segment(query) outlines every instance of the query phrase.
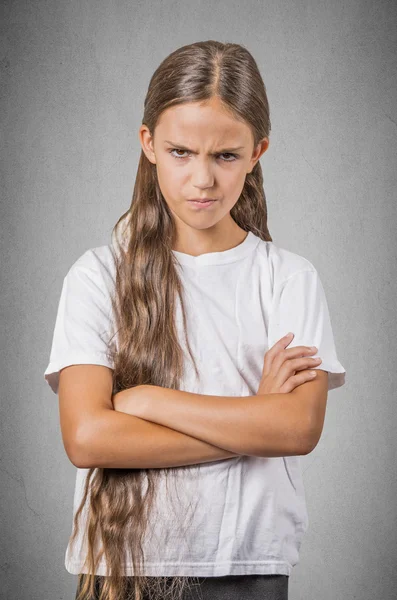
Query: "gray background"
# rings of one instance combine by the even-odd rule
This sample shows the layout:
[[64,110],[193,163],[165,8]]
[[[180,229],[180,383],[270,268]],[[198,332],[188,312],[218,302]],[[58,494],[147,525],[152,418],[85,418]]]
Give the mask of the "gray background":
[[162,59],[179,46],[208,38],[245,44],[257,61],[268,90],[272,125],[270,147],[261,159],[269,212],[269,226],[274,243],[308,258],[318,270],[326,291],[339,359],[347,370],[345,386],[329,393],[323,436],[314,451],[302,459],[310,523],[301,550],[301,557],[290,578],[290,600],[393,599],[396,592],[396,385],[396,157],[396,4],[383,1],[242,2],[219,0],[215,2],[67,2],[62,1],[2,2],[1,49],[1,340],[1,599],[73,599],[78,578],[64,570],[64,555],[71,526],[75,469],[66,456],[61,439],[57,398],[44,381],[62,280],[70,266],[87,248],[109,243],[112,226],[129,205],[140,151],[138,132],[149,78]]

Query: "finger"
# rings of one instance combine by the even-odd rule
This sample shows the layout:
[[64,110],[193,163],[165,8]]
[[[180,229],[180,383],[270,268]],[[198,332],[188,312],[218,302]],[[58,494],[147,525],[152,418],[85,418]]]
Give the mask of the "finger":
[[293,340],[294,335],[291,331],[279,340],[265,353],[264,360],[264,368],[267,372],[270,368],[274,358],[280,351],[285,349],[288,344]]
[[278,372],[285,359],[282,355],[282,353],[285,349],[292,341],[294,337],[294,333],[290,331],[270,348],[265,354],[263,364],[263,368],[262,372],[265,376],[269,375],[271,369],[273,365],[273,361],[278,358],[278,362],[273,366]]
[[272,366],[277,370],[281,369],[284,364],[286,364],[290,367],[289,363],[292,362],[294,367],[289,369],[288,373],[289,377],[293,371],[298,369],[294,365],[298,364],[300,365],[304,364],[305,366],[308,364],[309,366],[313,363],[298,363],[298,359],[307,360],[312,355],[317,353],[317,347],[298,346],[297,347],[280,350],[278,354],[272,359]]
[[288,388],[288,392],[291,391],[297,387],[308,381],[314,380],[316,377],[316,373],[314,370],[314,375],[311,375],[311,369],[306,369],[308,370],[298,372],[296,375],[292,376],[288,379],[283,387]]
[[306,356],[302,358],[299,357],[294,359],[289,360],[289,365],[293,371],[301,371],[307,369],[313,368],[320,365],[322,361],[321,357],[316,357]]
[[313,354],[317,353],[317,347],[313,346],[312,347],[308,346],[295,346],[297,347],[289,348],[285,349],[283,352],[287,355],[289,359],[292,358],[296,358],[309,356]]

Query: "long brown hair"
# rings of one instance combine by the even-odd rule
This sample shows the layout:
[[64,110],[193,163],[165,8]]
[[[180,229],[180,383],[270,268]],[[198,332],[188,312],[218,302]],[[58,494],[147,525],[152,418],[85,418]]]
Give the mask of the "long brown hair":
[[[141,151],[131,205],[113,227],[112,235],[116,241],[117,252],[112,251],[115,264],[115,289],[112,299],[113,316],[118,339],[117,352],[110,351],[114,362],[113,393],[145,383],[179,390],[184,371],[183,355],[174,320],[177,294],[181,304],[186,343],[198,376],[197,367],[188,342],[182,284],[177,271],[172,250],[176,235],[174,220],[159,186],[155,167]],[[85,531],[88,547],[86,559],[87,574],[79,574],[80,594],[77,600],[84,600],[94,592],[94,574],[100,558],[104,555],[107,565],[107,576],[102,578],[100,600],[123,600],[128,597],[142,600],[147,590],[154,600],[166,597],[164,584],[170,579],[172,584],[168,591],[172,600],[181,597],[184,586],[190,584],[191,577],[147,577],[142,575],[145,559],[142,546],[160,477],[165,474],[175,480],[192,465],[161,469],[133,469],[91,468],[88,472],[83,497],[74,519],[73,542],[77,535],[79,518],[88,497],[87,527]],[[255,147],[264,138],[269,136],[271,127],[268,101],[265,86],[256,63],[249,51],[242,45],[209,40],[186,45],[173,52],[161,63],[152,76],[144,103],[143,121],[153,136],[160,114],[169,107],[184,103],[203,102],[217,96],[232,114],[251,128]],[[265,241],[272,241],[267,226],[267,210],[261,167],[259,160],[246,178],[240,197],[230,212],[233,219],[244,231],[250,231]],[[134,574],[133,578],[124,577],[123,563],[129,553],[132,559]],[[133,596],[127,596],[127,579],[133,582]],[[101,552],[96,553],[98,540],[102,545]],[[164,546],[164,561],[168,551]]]

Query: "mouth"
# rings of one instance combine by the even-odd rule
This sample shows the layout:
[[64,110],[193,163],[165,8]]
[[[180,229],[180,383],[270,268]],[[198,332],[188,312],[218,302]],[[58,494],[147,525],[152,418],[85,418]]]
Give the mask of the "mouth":
[[216,199],[206,198],[204,199],[196,199],[188,200],[188,203],[199,208],[203,208],[211,206],[218,200]]

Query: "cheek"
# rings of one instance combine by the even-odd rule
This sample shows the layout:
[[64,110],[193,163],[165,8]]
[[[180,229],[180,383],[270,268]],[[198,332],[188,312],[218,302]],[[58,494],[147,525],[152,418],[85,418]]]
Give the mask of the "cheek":
[[246,174],[246,171],[241,169],[237,170],[237,168],[235,171],[225,174],[220,183],[222,189],[225,193],[225,198],[230,198],[230,201],[233,205],[238,199],[244,186]]
[[246,174],[246,170],[242,161],[238,160],[234,163],[230,164],[227,168],[221,169],[218,173],[219,181],[223,183],[225,187],[234,187],[239,186],[241,182],[243,184]]
[[171,196],[177,195],[181,185],[181,174],[175,171],[175,169],[170,168],[166,165],[162,165],[157,167],[157,175],[160,188],[165,196]]
[[179,165],[175,165],[175,162],[170,159],[162,162],[158,169],[160,173],[163,180],[168,183],[176,183],[182,181],[188,177],[188,171]]

